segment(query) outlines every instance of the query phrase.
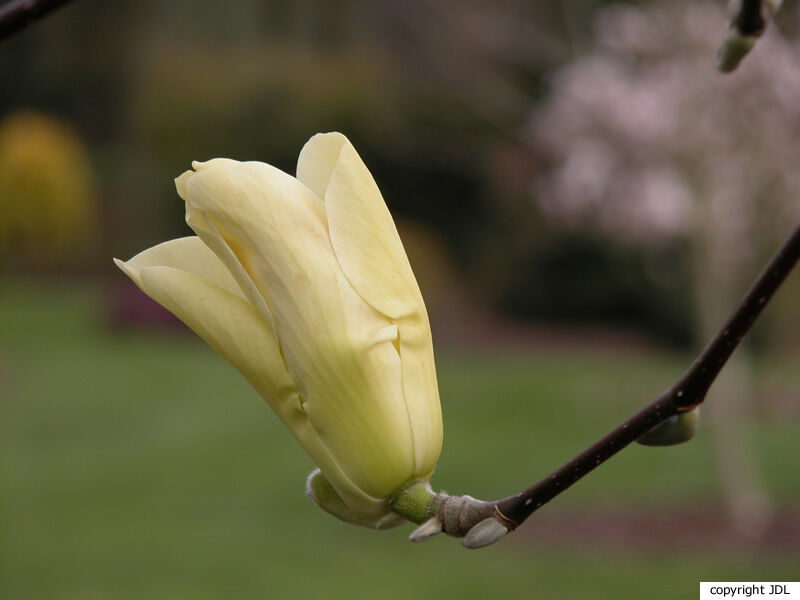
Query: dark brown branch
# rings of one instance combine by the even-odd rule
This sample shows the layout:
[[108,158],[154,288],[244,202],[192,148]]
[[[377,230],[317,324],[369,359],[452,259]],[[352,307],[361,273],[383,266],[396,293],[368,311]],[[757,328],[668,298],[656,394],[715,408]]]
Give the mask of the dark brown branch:
[[742,35],[757,37],[761,35],[766,27],[766,23],[763,12],[762,0],[741,0],[741,5],[739,10],[733,18],[732,23]]
[[9,37],[63,5],[71,0],[10,0],[0,5],[0,41]]
[[738,307],[688,370],[673,386],[654,401],[554,472],[519,494],[494,502],[495,518],[510,530],[518,526],[535,511],[656,425],[677,414],[688,410],[702,403],[711,385],[732,353],[752,326],[770,299],[786,278],[800,258],[800,225],[798,225],[761,272]]

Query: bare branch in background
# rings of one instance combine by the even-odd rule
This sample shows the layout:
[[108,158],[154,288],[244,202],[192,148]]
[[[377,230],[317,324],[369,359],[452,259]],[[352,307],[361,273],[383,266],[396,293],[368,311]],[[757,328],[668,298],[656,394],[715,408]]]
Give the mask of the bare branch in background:
[[71,0],[11,0],[0,6],[0,41],[9,37],[69,2]]

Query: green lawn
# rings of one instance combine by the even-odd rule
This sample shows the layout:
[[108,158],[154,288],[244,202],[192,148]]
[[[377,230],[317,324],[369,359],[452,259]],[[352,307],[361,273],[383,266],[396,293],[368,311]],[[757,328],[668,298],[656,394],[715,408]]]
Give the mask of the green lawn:
[[[98,288],[68,290],[28,284],[0,286],[0,597],[11,599],[400,598],[696,598],[699,580],[767,581],[796,579],[798,558],[764,551],[715,555],[702,550],[680,555],[656,548],[646,552],[543,546],[522,531],[483,551],[466,551],[454,539],[438,538],[417,546],[407,542],[408,526],[382,533],[346,526],[325,515],[303,496],[303,482],[312,464],[263,403],[230,366],[190,335],[118,333],[105,327]],[[445,445],[433,486],[489,499],[509,494],[547,473],[668,385],[686,363],[687,357],[652,353],[643,355],[545,350],[520,354],[439,353],[438,364],[445,421]],[[695,502],[721,506],[707,427],[691,444],[669,449],[629,448],[532,518],[546,519],[557,511],[592,511],[594,506],[640,506]],[[781,502],[799,504],[800,424],[792,419],[760,418],[756,439],[770,490]],[[765,376],[800,387],[788,362],[768,368]]]

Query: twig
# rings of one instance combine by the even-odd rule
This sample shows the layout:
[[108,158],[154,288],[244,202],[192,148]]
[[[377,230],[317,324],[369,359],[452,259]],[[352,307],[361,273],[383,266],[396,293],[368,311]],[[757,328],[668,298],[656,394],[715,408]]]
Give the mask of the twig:
[[71,0],[10,0],[0,6],[0,41],[9,37],[41,18],[70,1]]
[[741,303],[687,371],[672,387],[650,404],[551,474],[522,492],[494,503],[503,523],[509,530],[518,526],[535,511],[656,425],[677,414],[690,410],[704,401],[709,388],[732,353],[755,322],[765,306],[786,278],[800,258],[800,225],[798,225],[760,273]]
[[739,10],[733,19],[732,24],[742,36],[752,36],[756,37],[762,34],[766,26],[762,8],[762,0],[741,0],[741,5]]
[[495,542],[524,522],[531,514],[634,441],[672,417],[686,414],[703,402],[711,385],[731,355],[800,258],[800,225],[798,225],[763,269],[737,308],[687,371],[675,384],[655,400],[561,467],[524,491],[501,500],[486,502],[467,496],[451,496],[445,493],[434,494],[427,485],[415,485],[401,491],[392,501],[392,510],[413,522],[422,524],[410,534],[411,541],[423,541],[441,532],[464,539],[464,545],[470,548],[479,548]]

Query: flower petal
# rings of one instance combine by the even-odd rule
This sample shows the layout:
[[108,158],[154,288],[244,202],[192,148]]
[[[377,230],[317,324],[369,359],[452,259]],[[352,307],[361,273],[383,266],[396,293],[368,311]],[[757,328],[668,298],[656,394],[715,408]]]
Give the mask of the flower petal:
[[[287,412],[286,404],[296,392],[295,382],[289,374],[280,353],[280,349],[270,328],[248,301],[221,288],[191,273],[167,266],[144,267],[139,273],[143,291],[177,316],[244,375],[265,398],[275,411],[282,416]],[[298,406],[292,406],[288,410],[298,410]]]
[[[192,210],[187,200],[188,196],[188,180],[195,175],[195,171],[186,171],[175,180],[176,188],[180,197],[186,202],[186,222],[203,242],[223,263],[237,282],[245,296],[258,311],[266,322],[276,331],[273,317],[263,298],[247,272],[241,264],[238,258],[214,226],[202,212]],[[203,164],[207,165],[218,161],[224,164],[228,162],[235,163],[227,159],[216,159]]]
[[[322,203],[308,187],[281,171],[263,163],[240,163],[220,159],[198,166],[199,171],[187,179],[184,191],[190,226],[203,222],[208,229],[194,229],[202,237],[211,227],[232,257],[220,256],[227,265],[230,259],[240,265],[274,318],[278,340],[291,374],[295,379],[309,419],[350,480],[370,497],[385,498],[414,474],[413,444],[402,387],[400,359],[394,345],[392,322],[368,305],[354,290],[342,272],[331,247],[326,222],[318,216]],[[335,478],[323,468],[327,478],[336,486]]]
[[415,466],[415,476],[424,479],[429,478],[437,463],[441,451],[443,431],[441,408],[431,335],[427,315],[423,314],[398,321],[398,345],[402,368],[403,389],[407,404],[408,415],[414,438]]
[[381,517],[388,512],[385,502],[367,495],[349,480],[309,420],[302,403],[295,382],[287,370],[277,342],[270,327],[250,304],[238,294],[232,293],[193,273],[166,266],[145,266],[141,268],[132,260],[127,263],[116,262],[146,293],[176,315],[240,372],[262,396],[295,436],[309,455],[325,472],[333,474],[337,492],[358,513],[368,516]]
[[345,136],[337,132],[328,133],[315,135],[308,140],[302,149],[298,158],[297,169],[297,179],[314,192],[320,199],[324,199],[330,178],[336,165],[342,147],[349,142]]
[[242,291],[226,267],[208,247],[196,236],[190,236],[164,242],[141,252],[125,263],[114,260],[141,288],[141,284],[138,278],[140,269],[152,266],[170,266],[196,275],[206,281],[214,284],[231,293],[244,298]]
[[350,282],[366,302],[395,320],[425,311],[420,292],[392,218],[373,178],[351,144],[347,142],[342,146],[324,197],[331,239],[337,258]]
[[332,243],[338,260],[349,281],[364,300],[379,311],[394,319],[398,327],[398,347],[402,364],[402,376],[408,414],[414,438],[416,476],[428,476],[438,460],[442,441],[442,423],[430,328],[423,300],[392,218],[371,175],[351,144],[347,142],[342,145],[325,194],[325,204]]

